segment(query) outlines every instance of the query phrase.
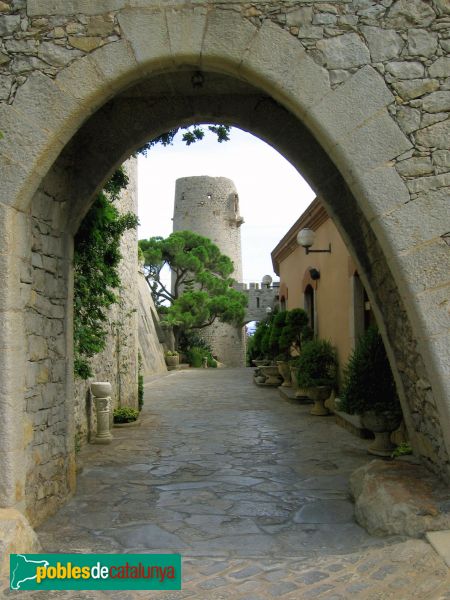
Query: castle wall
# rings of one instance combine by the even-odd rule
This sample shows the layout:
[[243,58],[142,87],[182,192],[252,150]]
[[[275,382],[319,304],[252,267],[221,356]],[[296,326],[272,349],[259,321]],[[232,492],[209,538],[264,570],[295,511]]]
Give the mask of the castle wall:
[[[118,290],[119,302],[111,306],[108,313],[109,329],[105,350],[89,360],[95,377],[85,381],[76,377],[74,383],[75,439],[76,446],[87,442],[95,434],[96,428],[95,412],[89,391],[90,381],[110,381],[112,388],[112,396],[113,406],[129,406],[137,408],[138,352],[138,281],[137,230],[133,229],[125,232],[121,240],[120,248],[122,259],[118,267],[122,287]],[[137,213],[137,159],[131,158],[124,164],[130,181],[127,189],[123,190],[115,205],[120,213],[132,212]]]
[[162,345],[165,341],[165,336],[159,325],[159,319],[149,287],[141,270],[139,270],[137,279],[138,291],[138,333],[139,351],[141,359],[141,372],[145,378],[151,376],[167,372],[167,369],[164,357],[164,350]]

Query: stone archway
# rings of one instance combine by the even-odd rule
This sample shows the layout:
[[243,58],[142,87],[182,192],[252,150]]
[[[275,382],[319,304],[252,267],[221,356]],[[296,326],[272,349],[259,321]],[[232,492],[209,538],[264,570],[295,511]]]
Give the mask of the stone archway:
[[[393,89],[372,65],[370,33],[337,33],[343,57],[358,55],[362,60],[347,69],[345,82],[335,82],[337,70],[330,36],[314,49],[302,44],[295,24],[284,29],[274,16],[244,9],[224,10],[212,3],[158,7],[150,0],[135,1],[117,0],[107,14],[117,25],[114,40],[93,51],[83,50],[60,63],[51,76],[35,69],[10,100],[0,106],[2,169],[4,176],[1,210],[2,272],[5,283],[0,294],[2,325],[0,332],[2,378],[0,404],[2,411],[0,460],[5,467],[0,480],[0,505],[20,507],[36,523],[60,504],[74,486],[73,453],[71,449],[71,237],[95,193],[112,170],[143,142],[175,125],[197,121],[219,120],[251,131],[281,151],[302,173],[324,200],[354,258],[377,315],[401,395],[405,417],[415,451],[449,478],[448,453],[450,448],[447,327],[445,301],[448,284],[448,249],[442,237],[445,233],[446,201],[437,188],[444,180],[405,174],[405,164],[417,144],[435,144],[441,130],[426,128],[415,137],[405,135],[392,115],[397,111]],[[28,0],[28,17],[44,17],[52,8],[64,18],[90,9],[78,0],[53,3],[43,0]],[[395,28],[404,28],[402,12],[392,10],[390,35],[394,41]],[[429,24],[432,15],[426,11],[415,16],[416,26]],[[192,85],[192,77],[200,71],[204,80],[200,90]],[[441,59],[436,54],[432,74],[438,80]],[[37,422],[47,410],[44,430]],[[37,282],[36,271],[43,271],[44,282]],[[296,19],[290,11],[283,21]],[[41,368],[49,360],[49,374]]]

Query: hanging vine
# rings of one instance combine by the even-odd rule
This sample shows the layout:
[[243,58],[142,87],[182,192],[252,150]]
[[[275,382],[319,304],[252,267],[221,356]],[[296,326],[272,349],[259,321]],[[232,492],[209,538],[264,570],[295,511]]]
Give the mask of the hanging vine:
[[104,349],[108,330],[108,317],[107,312],[111,305],[118,302],[116,291],[120,285],[118,266],[121,259],[120,242],[123,232],[138,227],[138,217],[132,213],[120,214],[114,204],[120,193],[128,185],[128,178],[122,166],[106,184],[104,190],[99,194],[81,224],[74,241],[74,373],[84,380],[92,375],[89,359]]

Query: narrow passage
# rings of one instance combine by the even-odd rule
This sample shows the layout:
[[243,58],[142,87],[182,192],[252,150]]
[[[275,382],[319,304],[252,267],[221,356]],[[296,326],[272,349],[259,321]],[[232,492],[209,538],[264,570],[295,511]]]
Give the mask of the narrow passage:
[[[260,600],[281,596],[286,599],[321,598],[448,598],[433,592],[450,589],[445,569],[429,545],[420,540],[372,537],[355,522],[347,485],[350,472],[371,459],[366,452],[367,443],[334,424],[332,417],[312,417],[308,407],[287,402],[272,388],[257,388],[252,382],[250,369],[175,371],[146,385],[144,409],[140,426],[114,430],[114,442],[109,446],[89,446],[81,451],[82,469],[75,498],[37,530],[45,552],[100,552],[111,553],[178,552],[183,555],[183,592],[130,592],[126,598],[194,598]],[[77,593],[76,598],[113,597],[114,592]],[[56,597],[72,597],[73,592],[58,592]]]

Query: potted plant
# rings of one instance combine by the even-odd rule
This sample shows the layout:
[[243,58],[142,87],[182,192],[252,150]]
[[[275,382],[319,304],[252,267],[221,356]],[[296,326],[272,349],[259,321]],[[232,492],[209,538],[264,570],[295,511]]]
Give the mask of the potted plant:
[[310,403],[311,401],[306,390],[300,387],[298,383],[298,373],[299,369],[298,365],[299,361],[299,354],[289,360],[289,365],[291,377],[291,381],[295,397],[296,398],[306,403]]
[[174,367],[178,365],[179,363],[179,355],[177,351],[170,351],[170,350],[165,352],[165,359],[167,366]]
[[352,353],[344,370],[344,378],[340,408],[350,414],[359,414],[364,426],[375,434],[375,439],[372,445],[368,448],[369,453],[380,456],[390,456],[394,447],[390,440],[390,434],[398,428],[402,419],[402,413],[392,373],[382,339],[376,327],[372,326],[361,337]]
[[249,365],[253,365],[256,367],[269,364],[269,360],[264,355],[262,344],[263,338],[269,328],[269,321],[267,318],[259,322],[258,322],[253,335],[248,336],[247,347],[247,357]]
[[299,387],[308,390],[308,394],[314,401],[314,405],[311,410],[311,414],[318,416],[324,416],[330,413],[324,404],[330,395],[332,390],[336,385],[337,377],[337,356],[336,351],[329,341],[323,340],[313,340],[304,344],[302,351],[298,359],[298,374],[297,378]]

